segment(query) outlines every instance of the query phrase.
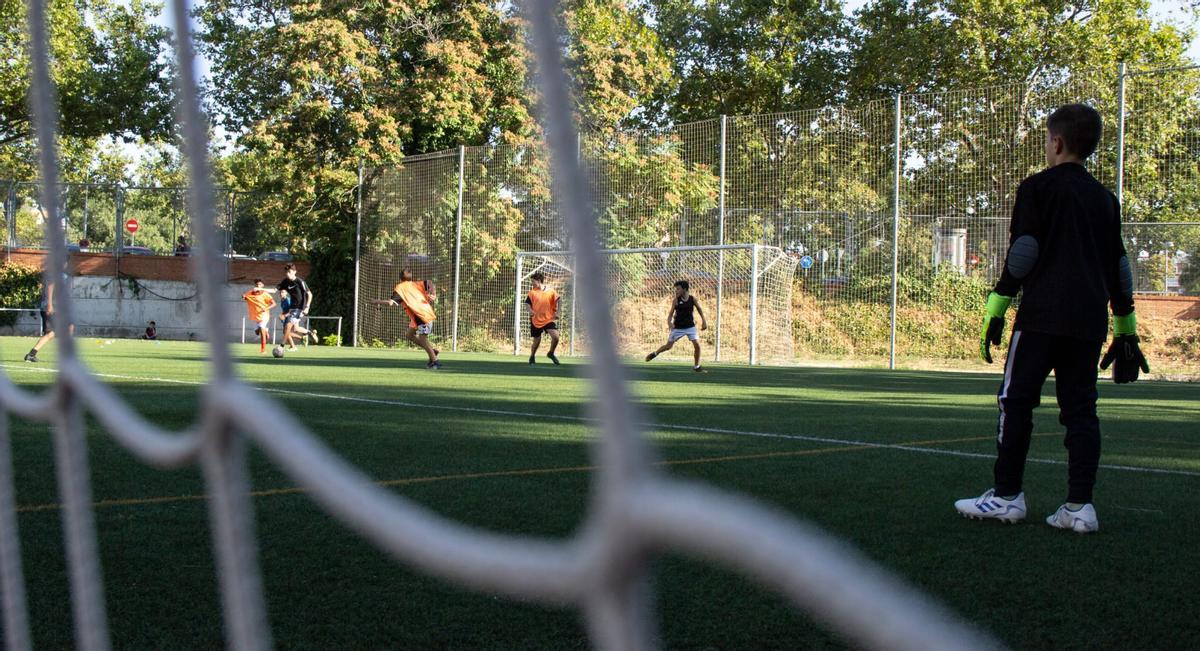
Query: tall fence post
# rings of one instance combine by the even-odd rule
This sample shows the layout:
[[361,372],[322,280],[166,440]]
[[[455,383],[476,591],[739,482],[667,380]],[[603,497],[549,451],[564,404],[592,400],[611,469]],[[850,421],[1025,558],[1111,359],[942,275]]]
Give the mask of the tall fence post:
[[518,254],[516,261],[516,275],[514,293],[514,317],[513,321],[514,331],[514,345],[513,354],[515,356],[520,354],[520,340],[521,330],[520,326],[521,312],[521,288],[523,280],[523,264],[524,258]]
[[358,339],[360,313],[359,309],[360,299],[360,270],[362,233],[361,232],[363,205],[364,168],[361,159],[357,169],[358,181],[356,204],[355,257],[354,259],[353,318],[350,338],[352,347],[357,347]]
[[760,245],[754,244],[752,248],[752,270],[750,282],[749,346],[749,364],[753,366],[757,363],[757,329],[759,278],[759,262],[760,258],[759,251]]
[[[718,204],[718,245],[725,245],[726,180],[727,116],[722,114],[720,118],[719,151],[719,181]],[[715,356],[714,361],[720,362],[721,358],[722,331],[721,325],[723,298],[724,264],[724,249],[718,252],[718,272],[716,292],[715,328]]]
[[458,336],[461,262],[462,234],[463,206],[465,166],[465,147],[461,145],[458,148],[458,180],[455,237],[454,281],[452,328],[452,348],[453,352],[458,352]]
[[892,196],[892,218],[893,222],[892,237],[891,303],[890,310],[890,324],[889,369],[895,370],[896,365],[898,294],[898,266],[899,244],[900,208],[900,191],[902,156],[901,140],[902,134],[902,95],[898,93],[895,97],[894,134],[894,162]]
[[1126,84],[1127,70],[1125,62],[1121,62],[1118,67],[1117,130],[1117,143],[1115,179],[1116,198],[1119,206],[1123,207],[1124,165],[1125,136],[1126,122]]
[[571,265],[572,272],[571,277],[571,308],[570,323],[569,340],[568,344],[569,348],[569,355],[574,357],[576,349],[575,342],[577,330],[576,325],[577,285],[577,274],[574,273],[575,265],[572,260]]
[[15,222],[16,218],[16,184],[10,182],[6,195],[4,212],[7,229],[7,238],[9,251],[17,246]]
[[124,187],[116,186],[116,209],[112,211],[116,216],[116,222],[113,226],[113,255],[118,265],[118,276],[120,273],[121,249],[125,249],[125,191]]

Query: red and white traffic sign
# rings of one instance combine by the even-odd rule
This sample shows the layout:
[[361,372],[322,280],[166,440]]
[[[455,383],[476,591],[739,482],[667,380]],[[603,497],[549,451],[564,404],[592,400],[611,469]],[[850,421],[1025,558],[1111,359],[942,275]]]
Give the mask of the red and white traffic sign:
[[139,222],[133,218],[129,218],[125,223],[125,227],[127,231],[131,234],[135,234],[139,229]]

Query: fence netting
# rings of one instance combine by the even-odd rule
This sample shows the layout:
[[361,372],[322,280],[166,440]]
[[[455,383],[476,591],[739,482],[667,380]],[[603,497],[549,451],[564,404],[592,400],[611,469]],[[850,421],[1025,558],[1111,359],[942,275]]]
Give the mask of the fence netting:
[[[248,443],[334,519],[397,560],[420,571],[471,589],[554,607],[574,607],[586,621],[591,642],[600,648],[653,648],[656,644],[649,597],[651,561],[656,553],[682,552],[724,565],[770,587],[854,644],[876,648],[927,649],[993,648],[998,644],[816,527],[712,487],[670,477],[652,463],[636,403],[632,401],[606,327],[604,278],[580,273],[577,283],[589,300],[583,311],[595,358],[593,413],[601,420],[591,462],[597,466],[587,519],[568,540],[551,540],[490,532],[439,516],[409,498],[374,483],[339,456],[278,402],[254,390],[237,375],[228,347],[218,339],[207,343],[208,384],[198,393],[200,419],[177,433],[148,422],[80,362],[71,329],[73,302],[69,292],[55,291],[58,366],[53,389],[35,395],[0,374],[0,614],[6,646],[19,651],[32,647],[15,502],[13,463],[7,425],[9,413],[53,426],[74,639],[79,649],[101,651],[112,647],[91,487],[86,410],[100,430],[144,463],[161,468],[198,467],[201,471],[228,647],[251,650],[273,647],[250,498]],[[538,156],[518,147],[498,148],[473,159],[473,173],[488,180],[474,186],[485,220],[471,236],[471,250],[499,255],[475,261],[489,268],[499,289],[505,284],[505,265],[516,262],[518,241],[574,233],[581,269],[599,269],[589,196],[577,162],[563,144],[573,135],[567,76],[560,60],[555,3],[539,0],[529,9],[549,132],[555,136],[555,176],[568,191],[554,199],[570,226],[521,231],[527,212],[554,224],[543,174],[527,174],[525,166]],[[364,212],[375,217],[367,223],[374,287],[385,287],[397,265],[423,265],[417,273],[443,280],[451,249],[459,271],[469,239],[458,220],[466,164],[462,155],[448,163],[434,157],[375,175]],[[198,252],[191,257],[205,323],[214,330],[226,322],[221,271],[209,262],[224,247],[220,194],[212,186],[207,123],[201,111],[187,1],[173,0],[179,122],[191,183],[187,205]],[[64,227],[59,221],[57,113],[51,81],[46,2],[30,0],[28,7],[32,77],[31,104],[44,183],[40,193],[52,269],[67,261]],[[161,215],[173,215],[171,196],[147,195]]]
[[[754,244],[776,246],[794,261],[791,331],[793,359],[886,360],[892,351],[891,326],[895,322],[894,353],[902,360],[958,363],[975,358],[978,313],[1004,262],[1013,200],[1020,180],[1044,167],[1045,120],[1055,108],[1074,101],[1094,105],[1106,122],[1101,144],[1087,166],[1098,179],[1124,196],[1127,245],[1137,250],[1138,290],[1142,293],[1200,293],[1187,271],[1200,250],[1192,225],[1200,221],[1200,168],[1194,161],[1200,146],[1200,70],[1183,69],[1112,74],[1049,75],[1034,81],[967,90],[910,95],[861,104],[775,114],[725,117],[648,131],[585,133],[574,146],[593,190],[595,217],[605,248],[649,248]],[[456,271],[438,268],[443,312],[451,315],[457,288],[457,319],[436,332],[463,351],[512,351],[513,345],[515,255],[522,251],[568,251],[572,244],[551,202],[545,148],[535,143],[465,147],[461,171],[454,151],[411,158],[396,169],[369,170],[364,179],[364,243],[377,240],[377,229],[417,236],[429,219],[424,212],[404,213],[403,204],[435,193],[438,222],[453,230],[459,207],[457,182],[462,181],[460,264]],[[409,254],[453,262],[456,230]],[[395,333],[380,329],[372,311],[360,304],[360,341],[393,341]],[[391,173],[414,179],[437,178],[437,186],[416,186],[404,198],[380,184]],[[394,275],[363,253],[362,274]]]

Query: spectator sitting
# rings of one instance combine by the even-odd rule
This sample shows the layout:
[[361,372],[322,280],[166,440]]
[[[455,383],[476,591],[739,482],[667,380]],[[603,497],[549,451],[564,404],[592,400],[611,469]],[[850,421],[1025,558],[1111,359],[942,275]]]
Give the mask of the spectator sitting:
[[190,248],[184,236],[180,235],[177,240],[174,254],[177,256],[185,256],[190,255]]
[[87,238],[83,238],[79,240],[78,244],[80,252],[87,252],[90,246],[90,242]]
[[148,326],[146,329],[142,339],[149,340],[157,340],[157,335],[156,324],[154,321],[150,321]]

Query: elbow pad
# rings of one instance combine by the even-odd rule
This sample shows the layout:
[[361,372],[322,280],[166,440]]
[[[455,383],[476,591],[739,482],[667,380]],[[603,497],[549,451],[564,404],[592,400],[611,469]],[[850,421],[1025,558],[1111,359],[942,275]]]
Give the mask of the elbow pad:
[[1016,239],[1010,247],[1006,261],[1006,266],[1009,272],[1014,278],[1021,280],[1028,276],[1035,266],[1039,256],[1039,244],[1035,238],[1029,235],[1025,235]]

